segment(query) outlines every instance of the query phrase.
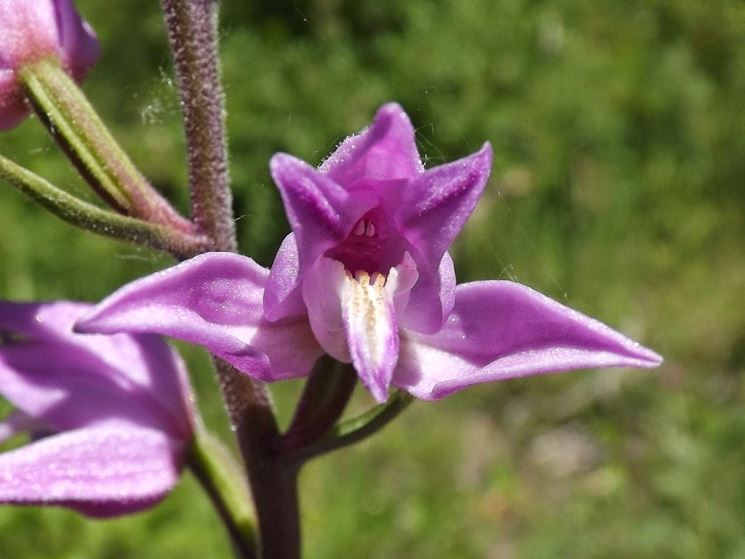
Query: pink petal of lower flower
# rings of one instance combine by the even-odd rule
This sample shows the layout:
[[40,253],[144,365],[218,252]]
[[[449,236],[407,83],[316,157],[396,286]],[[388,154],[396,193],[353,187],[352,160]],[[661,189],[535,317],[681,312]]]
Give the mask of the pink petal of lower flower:
[[165,411],[162,407],[156,404],[148,390],[141,389],[114,373],[110,374],[101,370],[107,368],[105,364],[86,353],[76,352],[74,347],[59,345],[38,346],[30,342],[0,346],[0,394],[20,410],[44,423],[53,430],[63,430],[76,429],[93,423],[112,422],[145,426],[162,430],[177,438],[187,438],[191,431],[187,414],[176,415]]
[[21,122],[27,115],[29,111],[29,106],[25,103],[21,88],[18,84],[15,73],[12,69],[8,69],[0,68],[0,130],[7,130],[12,128]]
[[321,352],[304,317],[270,323],[264,318],[262,300],[268,271],[249,258],[229,253],[207,253],[123,287],[94,308],[92,312],[78,322],[76,327],[79,332],[106,333],[157,333],[200,345],[234,365],[238,369],[258,379],[269,381],[306,375]]
[[96,62],[100,55],[100,46],[95,34],[87,22],[83,21],[76,9],[72,0],[55,0],[55,7],[58,30],[58,44],[64,61],[77,80],[82,80],[87,72]]
[[[6,330],[29,340],[29,345],[0,347],[0,376],[7,379],[0,384],[0,393],[15,394],[15,405],[26,409],[30,402],[39,409],[47,409],[49,398],[60,398],[62,393],[75,391],[75,381],[81,384],[81,396],[98,389],[100,393],[91,395],[94,407],[103,395],[118,391],[111,396],[118,401],[127,400],[154,401],[170,413],[173,429],[187,435],[191,432],[189,418],[193,416],[190,389],[184,365],[178,354],[161,338],[147,335],[131,336],[125,334],[105,335],[80,335],[73,332],[74,322],[93,307],[89,304],[67,301],[44,303],[31,303],[0,301],[0,330]],[[55,408],[60,420],[65,421],[78,416],[78,412],[85,410],[67,398],[71,412]],[[37,396],[26,403],[19,401],[23,395],[39,392]],[[13,389],[19,379],[23,379],[26,388]],[[49,362],[57,363],[52,371],[48,366]],[[72,428],[80,425],[74,423],[63,428]],[[8,375],[17,381],[7,380]]]
[[653,367],[661,364],[661,357],[601,323],[567,307],[525,286],[507,281],[471,282],[457,288],[454,309],[440,332],[432,335],[422,335],[410,332],[402,337],[399,364],[392,383],[421,399],[437,399],[476,384],[532,375],[586,368],[613,367]]
[[73,508],[91,516],[106,517],[135,512],[151,506],[165,496],[177,483],[183,458],[184,447],[172,442],[166,434],[148,429],[135,429],[121,430],[101,427],[81,429],[51,436],[18,449],[0,454],[0,503],[35,505],[57,505]]

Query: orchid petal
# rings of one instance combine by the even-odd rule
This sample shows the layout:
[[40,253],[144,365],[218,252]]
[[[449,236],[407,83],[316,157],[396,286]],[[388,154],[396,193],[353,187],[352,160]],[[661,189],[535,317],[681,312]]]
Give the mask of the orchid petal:
[[446,251],[441,260],[436,274],[432,274],[417,267],[418,280],[411,290],[408,306],[402,316],[402,326],[407,329],[426,334],[431,334],[438,331],[451,311],[455,302],[456,280],[453,260]]
[[[95,395],[96,389],[106,393],[121,391],[106,397],[128,400],[137,396],[144,401],[154,401],[170,413],[177,430],[187,433],[191,432],[190,419],[193,415],[190,390],[185,367],[180,357],[162,340],[154,336],[100,335],[81,336],[72,332],[73,325],[78,318],[93,307],[88,304],[65,301],[49,303],[23,303],[0,301],[0,328],[35,343],[0,346],[0,375],[23,378],[24,385],[17,390],[18,394],[36,394],[32,400],[44,409],[50,405],[45,399],[60,397],[62,392],[76,392],[75,383],[65,381],[80,378],[81,395],[93,390],[91,413],[96,416],[96,402],[101,400],[102,394]],[[70,418],[78,415],[77,404],[70,402]],[[68,414],[63,407],[56,412],[64,420]],[[15,406],[26,409],[26,405],[16,399]],[[9,396],[11,389],[9,385],[1,391]],[[57,386],[53,395],[48,391],[55,382]],[[62,428],[74,428],[80,424],[69,424]],[[27,384],[39,384],[37,391]],[[47,367],[50,362],[56,364],[52,370]],[[12,381],[4,380],[3,386]]]
[[297,276],[301,276],[305,268],[313,264],[323,253],[343,240],[365,213],[374,207],[377,202],[377,195],[371,192],[359,192],[352,195],[336,182],[303,161],[289,155],[280,153],[273,156],[270,162],[271,174],[280,191],[288,219],[295,235],[299,258]]
[[490,144],[486,142],[480,151],[462,159],[430,169],[408,183],[402,199],[399,218],[403,234],[417,251],[413,255],[420,267],[425,266],[434,273],[442,257],[458,234],[473,210],[481,195],[489,177],[492,159],[492,152]]
[[302,286],[303,294],[311,327],[316,338],[324,351],[336,360],[346,363],[352,362],[342,319],[341,296],[347,273],[341,263],[330,258],[322,257],[316,263],[307,273]]
[[363,271],[353,278],[339,261],[322,257],[307,274],[303,284],[303,293],[308,309],[308,314],[313,332],[326,353],[339,361],[347,363],[352,362],[363,383],[378,401],[383,402],[387,399],[388,390],[398,356],[399,340],[395,306],[405,304],[411,284],[416,278],[416,271],[403,267],[401,275],[396,268],[391,270],[386,280],[381,274],[372,279]]
[[101,303],[75,325],[78,331],[100,333],[157,333],[201,345],[254,378],[268,381],[306,375],[321,352],[306,321],[300,318],[270,323],[263,318],[262,301],[268,271],[249,258],[229,253],[208,253],[127,285]]
[[58,42],[66,64],[70,68],[76,79],[82,80],[86,73],[96,62],[100,55],[100,45],[91,27],[80,16],[76,10],[72,0],[58,0],[54,2],[56,13],[58,36]]
[[56,23],[53,2],[49,0],[37,0],[33,2],[26,0],[4,0],[0,5],[0,27],[3,31],[0,35],[0,67],[14,69],[31,59],[54,53],[56,46]]
[[380,274],[372,277],[361,271],[355,278],[347,274],[342,290],[341,304],[343,322],[352,362],[359,375],[360,379],[379,403],[386,402],[391,379],[398,359],[399,349],[399,336],[394,301],[398,280],[398,274],[395,268],[390,270],[387,278]]
[[110,374],[100,371],[107,366],[87,353],[78,351],[74,347],[51,344],[41,347],[31,342],[0,346],[0,391],[5,398],[26,414],[37,419],[57,431],[75,429],[95,423],[111,423],[137,425],[167,431],[176,437],[186,437],[190,431],[190,427],[155,403],[151,395],[114,373]]
[[567,307],[525,286],[507,281],[472,282],[457,288],[455,306],[442,330],[434,335],[407,334],[402,340],[401,355],[392,383],[419,398],[434,400],[476,384],[532,375],[586,368],[605,367],[653,367],[661,364],[661,357],[601,323]]
[[401,106],[396,103],[389,103],[379,109],[371,126],[367,129],[346,139],[337,149],[319,168],[320,172],[342,185],[350,185],[360,179],[365,178],[381,181],[400,179],[409,179],[424,171],[417,149],[413,126]]
[[283,239],[270,271],[263,298],[263,308],[265,317],[272,322],[288,317],[306,314],[306,310],[299,285],[299,260],[297,244],[294,233],[290,233]]
[[51,436],[18,449],[0,454],[0,503],[35,505],[57,505],[69,507],[94,517],[105,517],[137,511],[151,506],[164,497],[176,484],[180,470],[179,457],[184,450],[165,434],[155,430],[133,428],[124,430],[107,427],[79,429]]

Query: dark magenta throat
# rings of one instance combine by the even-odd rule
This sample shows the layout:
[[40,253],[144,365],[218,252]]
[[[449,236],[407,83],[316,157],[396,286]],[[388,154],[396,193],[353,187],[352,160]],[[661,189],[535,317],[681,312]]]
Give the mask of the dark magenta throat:
[[354,274],[359,271],[364,271],[371,275],[377,273],[387,275],[391,267],[397,265],[394,253],[399,252],[391,249],[396,245],[395,239],[396,235],[391,235],[393,229],[379,208],[375,208],[362,217],[355,225],[345,240],[325,253],[326,256],[341,262],[350,273]]

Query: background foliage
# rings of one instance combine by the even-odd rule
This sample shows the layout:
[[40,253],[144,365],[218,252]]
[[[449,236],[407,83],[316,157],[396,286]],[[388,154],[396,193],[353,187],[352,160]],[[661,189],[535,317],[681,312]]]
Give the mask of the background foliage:
[[[243,251],[267,266],[288,227],[266,167],[269,156],[280,149],[317,163],[348,133],[365,125],[382,102],[398,99],[414,119],[419,144],[430,166],[467,154],[489,139],[494,145],[496,162],[488,191],[454,250],[460,281],[487,278],[516,279],[603,320],[658,350],[668,360],[660,370],[587,372],[515,381],[474,389],[436,404],[418,403],[379,437],[311,464],[302,477],[306,552],[308,558],[558,558],[732,558],[745,556],[745,380],[745,189],[745,9],[740,1],[568,0],[288,0],[283,2],[224,0],[222,31],[236,209]],[[137,0],[115,3],[78,0],[77,5],[102,38],[103,58],[84,87],[145,173],[183,209],[187,199],[179,114],[157,1]],[[8,558],[227,557],[227,540],[189,475],[160,508],[139,516],[102,523],[87,521],[63,510],[0,509],[0,545]],[[100,298],[125,282],[165,265],[167,260],[123,244],[84,235],[43,212],[6,186],[0,192],[0,296],[13,299]],[[84,196],[88,192],[33,119],[0,138],[0,151]],[[193,375],[208,422],[218,427],[225,419],[204,355],[184,347],[193,365]],[[278,386],[278,404],[286,417],[299,386]],[[360,393],[357,407],[371,403]]]

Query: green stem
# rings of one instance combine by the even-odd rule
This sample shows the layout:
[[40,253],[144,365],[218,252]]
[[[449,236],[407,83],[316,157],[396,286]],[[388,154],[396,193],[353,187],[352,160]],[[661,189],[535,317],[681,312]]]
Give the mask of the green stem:
[[318,456],[356,443],[379,431],[399,415],[413,401],[413,397],[402,391],[396,391],[385,404],[378,406],[355,418],[341,423],[334,427],[328,434],[312,444],[301,449],[293,455],[294,459],[304,462]]
[[54,59],[43,59],[21,68],[19,75],[31,104],[41,120],[69,157],[82,176],[107,203],[121,213],[188,233],[192,233],[192,224],[177,213],[146,180],[116,141],[76,83]]
[[306,383],[301,397],[290,426],[281,439],[279,451],[283,453],[292,453],[296,450],[312,444],[329,431],[342,414],[353,393],[358,377],[351,364],[341,364],[327,355],[318,360]]
[[245,480],[240,476],[227,451],[214,437],[202,429],[198,429],[188,457],[188,465],[210,498],[229,534],[238,559],[257,559],[254,519],[248,506],[249,495],[239,489],[245,486]]
[[166,227],[113,213],[83,201],[50,183],[41,177],[0,155],[0,178],[19,190],[63,220],[76,226],[99,234],[151,247],[155,249],[167,251],[180,258],[187,258],[203,251],[207,244],[207,239]]

